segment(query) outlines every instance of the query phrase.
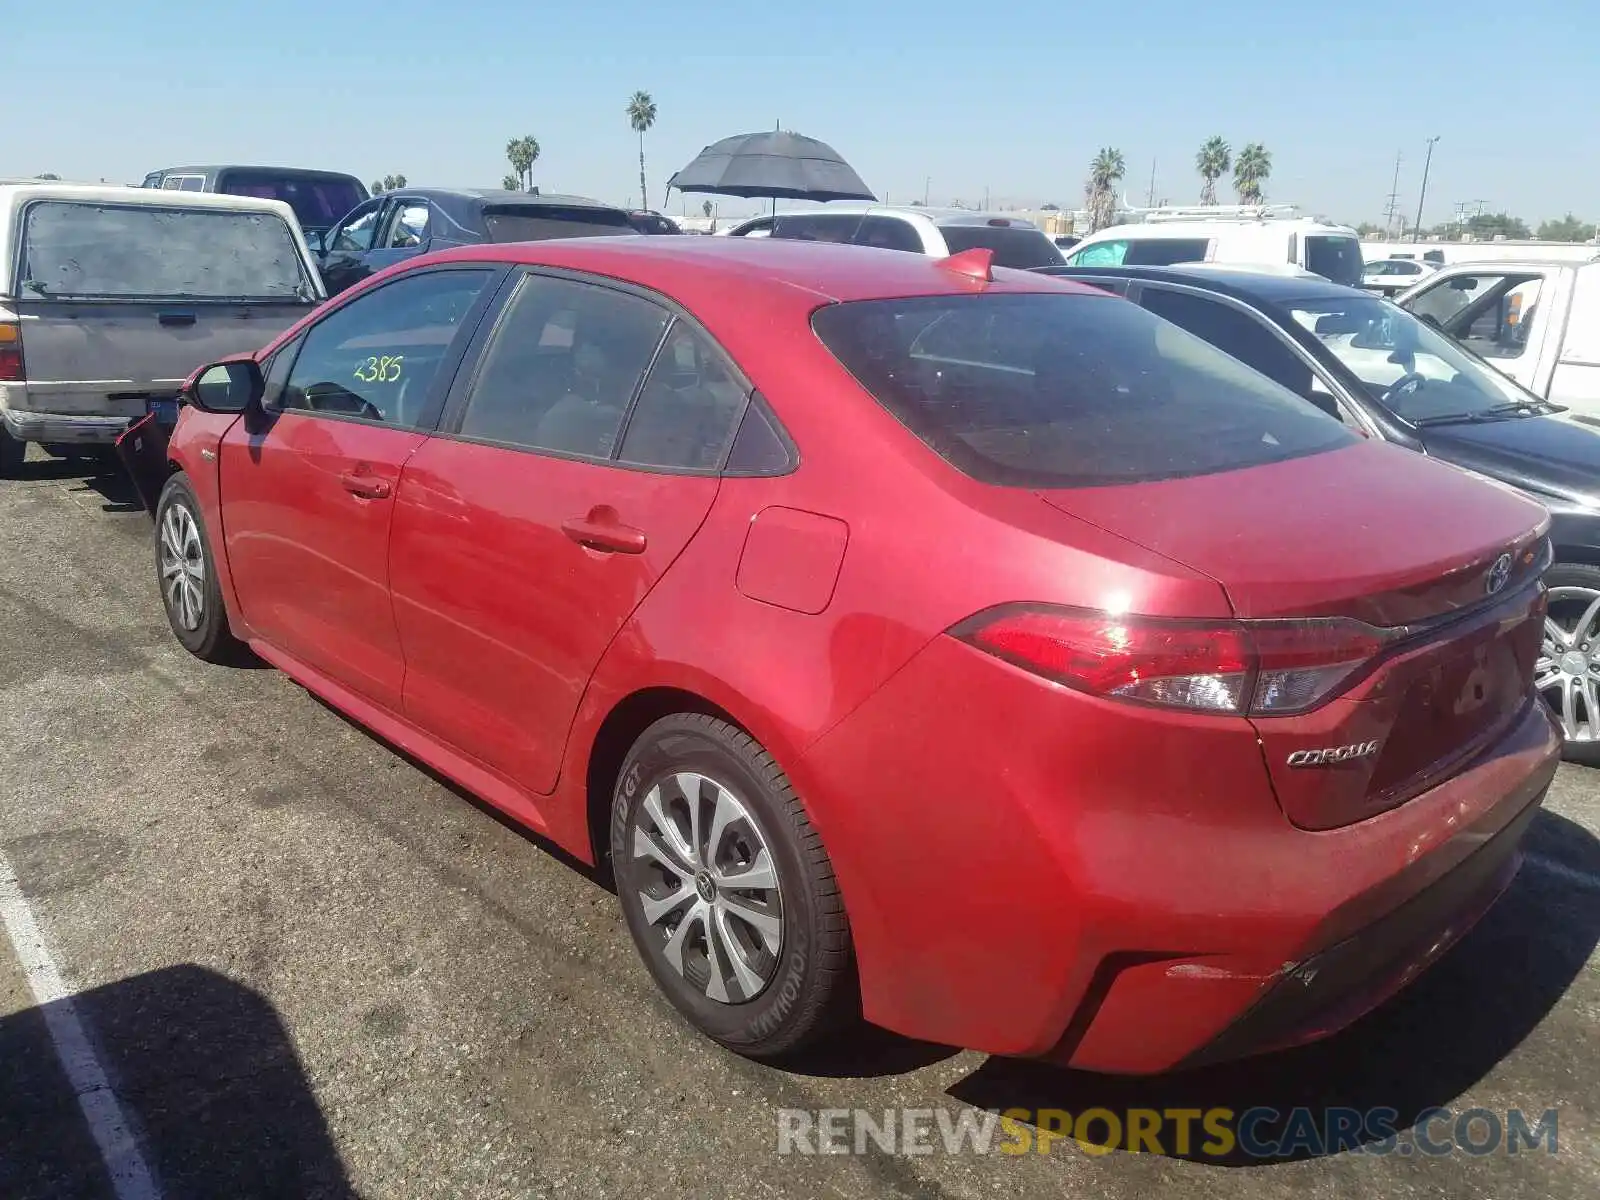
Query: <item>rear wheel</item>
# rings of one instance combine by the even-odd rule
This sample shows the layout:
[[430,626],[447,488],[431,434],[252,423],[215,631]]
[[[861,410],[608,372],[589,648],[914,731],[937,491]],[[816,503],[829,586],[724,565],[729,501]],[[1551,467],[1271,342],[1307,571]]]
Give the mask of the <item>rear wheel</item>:
[[19,473],[26,456],[26,443],[17,440],[0,423],[0,478],[13,478]]
[[1558,564],[1545,574],[1549,603],[1542,646],[1535,670],[1535,686],[1563,727],[1565,758],[1591,765],[1600,765],[1600,568],[1584,564]]
[[755,1058],[775,1058],[812,1045],[858,1012],[847,920],[829,859],[784,773],[758,743],[729,723],[702,714],[678,714],[658,720],[639,738],[624,762],[614,794],[610,842],[619,897],[632,936],[653,977],[675,1007],[706,1035],[737,1052]]
[[168,480],[158,502],[156,516],[156,563],[164,608],[174,635],[193,655],[212,663],[238,662],[245,649],[229,628],[213,558],[198,502],[184,473],[177,473]]

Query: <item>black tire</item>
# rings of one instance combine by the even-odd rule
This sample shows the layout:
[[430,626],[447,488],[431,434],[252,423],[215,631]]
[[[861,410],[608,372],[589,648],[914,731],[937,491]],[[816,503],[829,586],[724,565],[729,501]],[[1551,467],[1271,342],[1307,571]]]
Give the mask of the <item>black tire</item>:
[[[848,919],[828,856],[784,772],[761,746],[734,725],[710,716],[685,712],[659,719],[640,736],[623,762],[613,797],[610,845],[619,898],[633,939],[657,985],[693,1026],[727,1048],[753,1059],[773,1059],[806,1049],[860,1016]],[[758,867],[763,843],[776,878],[776,890],[707,886],[708,867],[694,876],[711,894],[634,851],[636,832],[666,847],[647,802],[654,796],[656,809],[672,820],[688,814],[679,780],[691,774],[710,783],[692,785],[701,795],[702,820],[713,820],[724,796],[744,813],[724,826],[718,845],[694,861],[712,864],[723,880],[740,877],[720,869]],[[777,911],[780,942],[773,953],[754,925],[728,913],[730,903],[769,919]],[[712,983],[708,931],[721,915],[717,943],[730,970],[719,972],[725,986]],[[658,898],[683,895],[683,901],[651,922],[644,909],[646,888]],[[679,941],[680,972],[667,953],[674,929],[690,926]],[[763,981],[759,988],[742,985],[758,973]],[[733,969],[735,953],[747,974]],[[759,902],[757,892],[770,895],[772,903]]]
[[20,473],[26,457],[27,444],[16,439],[0,424],[0,478],[16,478]]
[[[1600,599],[1600,567],[1579,563],[1558,563],[1545,573],[1544,583],[1551,593],[1551,618],[1564,627],[1573,623],[1568,615],[1582,607],[1581,593],[1590,593]],[[1562,722],[1567,735],[1563,745],[1563,757],[1569,761],[1590,766],[1600,766],[1600,740],[1575,740]],[[1547,689],[1541,694],[1559,721],[1563,719],[1558,689]],[[1600,641],[1592,639],[1587,643],[1593,653],[1600,647]],[[1541,655],[1548,656],[1548,639]],[[1595,723],[1600,726],[1600,714],[1596,714]]]
[[[174,635],[195,656],[210,663],[227,664],[239,662],[248,654],[246,648],[231,632],[214,565],[215,561],[199,505],[186,475],[180,471],[168,479],[161,493],[156,510],[155,561],[158,585],[167,619]],[[168,574],[180,558],[185,579]]]

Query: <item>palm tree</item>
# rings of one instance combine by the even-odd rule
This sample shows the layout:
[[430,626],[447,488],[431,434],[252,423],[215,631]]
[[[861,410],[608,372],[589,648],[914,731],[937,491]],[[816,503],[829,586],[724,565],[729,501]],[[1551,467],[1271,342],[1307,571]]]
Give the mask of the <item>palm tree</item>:
[[1263,198],[1263,185],[1271,174],[1271,153],[1260,142],[1253,142],[1246,145],[1237,157],[1234,166],[1234,186],[1242,204],[1260,204]]
[[538,141],[532,135],[523,137],[510,139],[506,147],[507,157],[515,172],[515,176],[506,176],[506,182],[516,184],[511,190],[532,190],[532,169],[541,152]]
[[1195,162],[1197,171],[1202,175],[1204,182],[1201,192],[1200,201],[1204,206],[1217,204],[1215,188],[1216,180],[1226,174],[1232,162],[1231,148],[1221,136],[1212,136],[1203,144],[1196,156]]
[[639,157],[641,192],[641,209],[649,210],[646,187],[644,144],[644,134],[654,125],[657,114],[657,108],[649,93],[644,91],[636,91],[629,100],[626,110],[632,129],[639,135]]
[[1085,193],[1091,233],[1112,224],[1116,209],[1116,185],[1125,175],[1125,161],[1121,150],[1107,147],[1101,149],[1092,161],[1085,187]]

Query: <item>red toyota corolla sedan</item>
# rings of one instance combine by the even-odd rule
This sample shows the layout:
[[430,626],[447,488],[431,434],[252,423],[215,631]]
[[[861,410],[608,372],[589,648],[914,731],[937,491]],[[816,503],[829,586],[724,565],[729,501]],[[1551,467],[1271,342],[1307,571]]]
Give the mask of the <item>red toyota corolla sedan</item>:
[[789,1053],[857,1015],[916,1038],[1106,1071],[1144,1073],[1306,1041],[1346,1025],[1424,968],[1495,900],[1519,864],[1517,845],[1555,771],[1560,737],[1530,686],[1544,615],[1545,511],[1456,469],[1364,439],[1275,384],[1126,300],[1058,280],[992,269],[984,250],[938,261],[888,251],[742,239],[626,238],[476,247],[422,257],[344,293],[258,354],[197,371],[162,466],[155,559],[173,632],[193,653],[216,662],[248,648],[369,728],[589,863],[609,859],[632,936],[658,986],[703,1033],[751,1057]]

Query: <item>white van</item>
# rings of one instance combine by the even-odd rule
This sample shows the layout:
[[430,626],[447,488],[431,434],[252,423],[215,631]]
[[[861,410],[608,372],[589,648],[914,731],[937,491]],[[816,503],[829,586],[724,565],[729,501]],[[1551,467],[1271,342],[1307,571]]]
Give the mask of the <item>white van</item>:
[[1162,266],[1202,262],[1222,264],[1292,264],[1342,285],[1360,286],[1363,272],[1363,254],[1356,230],[1315,219],[1288,215],[1294,208],[1212,206],[1151,211],[1141,222],[1109,227],[1087,236],[1066,255],[1072,266]]

